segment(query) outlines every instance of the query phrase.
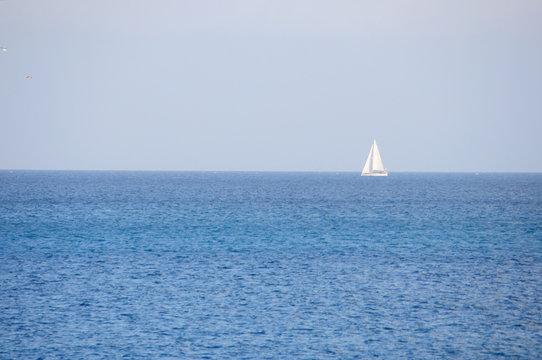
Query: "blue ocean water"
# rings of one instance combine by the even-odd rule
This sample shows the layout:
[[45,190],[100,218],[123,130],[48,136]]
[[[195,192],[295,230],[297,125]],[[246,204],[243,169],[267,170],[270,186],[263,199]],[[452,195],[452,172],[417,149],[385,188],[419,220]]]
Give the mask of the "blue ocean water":
[[0,171],[0,359],[349,359],[353,358],[420,359],[454,358],[461,359],[536,359],[542,357],[542,174],[392,174],[387,178],[360,177],[358,173],[98,172]]

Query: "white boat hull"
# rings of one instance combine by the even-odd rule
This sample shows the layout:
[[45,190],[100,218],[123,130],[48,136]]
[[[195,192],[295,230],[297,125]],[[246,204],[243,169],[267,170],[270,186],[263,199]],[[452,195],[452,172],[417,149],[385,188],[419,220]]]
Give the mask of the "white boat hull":
[[362,173],[361,176],[388,176],[388,172],[384,172],[386,173]]

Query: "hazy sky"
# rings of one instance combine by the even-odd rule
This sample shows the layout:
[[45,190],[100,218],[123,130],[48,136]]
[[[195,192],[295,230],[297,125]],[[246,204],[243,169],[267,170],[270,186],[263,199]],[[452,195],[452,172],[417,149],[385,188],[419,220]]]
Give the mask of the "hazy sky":
[[0,0],[0,46],[8,49],[0,52],[0,169],[68,169],[361,171],[374,137],[378,141],[385,167],[393,171],[542,171],[542,0],[367,1],[353,0],[191,1],[167,0]]

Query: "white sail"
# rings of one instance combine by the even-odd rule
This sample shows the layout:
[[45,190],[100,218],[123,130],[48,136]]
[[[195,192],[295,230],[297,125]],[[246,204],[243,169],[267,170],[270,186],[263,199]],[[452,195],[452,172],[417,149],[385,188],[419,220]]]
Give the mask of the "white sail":
[[374,143],[370,150],[369,154],[364,167],[362,171],[362,174],[366,174],[371,172],[372,168],[372,164],[374,148]]
[[361,174],[363,176],[387,176],[388,174],[384,167],[376,141],[375,139],[370,151],[365,165]]
[[373,151],[372,170],[375,171],[385,171],[378,147],[376,143],[376,141],[374,141],[373,146]]

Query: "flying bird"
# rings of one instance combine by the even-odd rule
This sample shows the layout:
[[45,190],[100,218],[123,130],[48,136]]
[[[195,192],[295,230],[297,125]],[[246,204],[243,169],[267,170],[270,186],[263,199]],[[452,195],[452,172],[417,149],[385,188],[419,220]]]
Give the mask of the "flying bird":
[[28,75],[24,78],[26,78],[28,80],[32,79],[32,76]]
[[8,51],[7,50],[7,48],[3,47],[0,49],[4,52]]

